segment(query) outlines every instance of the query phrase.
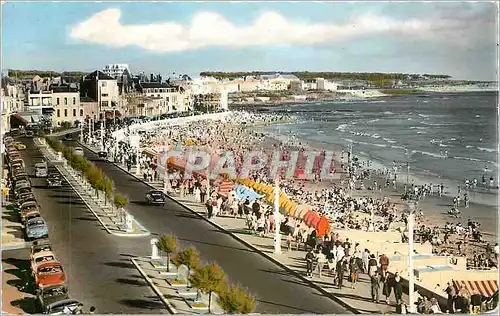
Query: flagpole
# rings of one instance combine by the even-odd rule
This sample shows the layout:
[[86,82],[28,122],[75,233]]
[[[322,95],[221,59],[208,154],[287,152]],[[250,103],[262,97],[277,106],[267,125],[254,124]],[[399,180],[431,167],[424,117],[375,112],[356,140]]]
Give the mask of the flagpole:
[[275,180],[274,197],[274,214],[275,230],[275,234],[274,253],[277,254],[281,254],[281,245],[280,224],[279,199],[280,195],[279,182],[279,176],[277,175]]

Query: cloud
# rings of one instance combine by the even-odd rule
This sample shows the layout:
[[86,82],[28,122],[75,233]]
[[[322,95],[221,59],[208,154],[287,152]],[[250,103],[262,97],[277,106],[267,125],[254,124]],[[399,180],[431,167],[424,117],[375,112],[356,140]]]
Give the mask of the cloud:
[[[161,23],[141,24],[123,24],[120,20],[122,12],[118,9],[105,9],[73,27],[71,31],[71,38],[110,47],[119,48],[129,46],[137,46],[149,51],[162,53],[186,51],[212,46],[217,46],[239,48],[256,46],[291,45],[301,46],[324,45],[347,42],[377,35],[381,36],[436,40],[447,40],[452,43],[459,44],[464,40],[463,19],[470,23],[481,23],[466,14],[458,19],[450,17],[443,19],[410,18],[405,20],[399,20],[384,16],[369,14],[362,15],[343,23],[305,23],[290,20],[275,12],[264,12],[249,25],[243,26],[235,25],[220,14],[209,12],[198,12],[187,25],[171,21]],[[461,31],[455,36],[449,36],[457,31]]]

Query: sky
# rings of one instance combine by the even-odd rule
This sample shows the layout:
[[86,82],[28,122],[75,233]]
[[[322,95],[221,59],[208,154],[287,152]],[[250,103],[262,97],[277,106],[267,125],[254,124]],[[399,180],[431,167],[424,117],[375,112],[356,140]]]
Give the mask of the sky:
[[27,69],[65,71],[90,71],[101,68],[110,63],[129,63],[132,72],[197,75],[202,71],[327,71],[422,73],[447,74],[456,79],[493,80],[497,79],[498,5],[492,2],[461,3],[457,2],[294,2],[60,2],[7,2],[2,4],[2,69]]

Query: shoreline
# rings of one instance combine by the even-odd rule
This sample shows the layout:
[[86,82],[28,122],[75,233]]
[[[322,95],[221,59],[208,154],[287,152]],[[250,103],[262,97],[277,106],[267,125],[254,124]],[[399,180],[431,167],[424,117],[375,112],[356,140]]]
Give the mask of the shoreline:
[[[428,196],[419,202],[418,209],[423,209],[424,217],[420,224],[440,226],[444,226],[447,222],[460,223],[466,226],[468,217],[469,218],[480,223],[485,240],[488,236],[488,240],[492,242],[497,239],[498,233],[498,220],[497,205],[490,205],[477,202],[481,198],[470,191],[470,205],[468,209],[464,208],[463,204],[459,208],[462,213],[460,218],[455,218],[447,213],[453,205],[453,199],[454,195],[450,192],[445,190],[443,196],[439,197],[434,195]],[[355,190],[351,192],[351,196],[360,198],[363,197],[386,197],[390,198],[392,202],[401,207],[403,204],[401,197],[404,192],[404,186],[406,183],[405,175],[398,174],[396,185],[397,190],[392,189],[392,185],[379,191],[365,190]],[[318,142],[310,142],[303,139],[303,146],[305,142],[310,149],[334,151],[334,163],[340,163],[340,157],[342,152],[345,148],[337,143],[330,146],[326,146]],[[376,168],[370,168],[371,172],[370,178],[362,181],[366,189],[373,186],[373,181],[376,179],[379,185],[385,183],[385,177],[376,173]],[[258,130],[268,137],[276,139],[272,132]],[[410,174],[409,179],[410,185],[412,180],[416,178],[414,175]],[[424,184],[426,181],[415,181],[416,185]],[[363,156],[357,155],[361,161],[366,161]],[[340,186],[345,189],[348,185],[339,183]],[[355,186],[359,189],[359,184]],[[361,182],[358,179],[357,183]]]

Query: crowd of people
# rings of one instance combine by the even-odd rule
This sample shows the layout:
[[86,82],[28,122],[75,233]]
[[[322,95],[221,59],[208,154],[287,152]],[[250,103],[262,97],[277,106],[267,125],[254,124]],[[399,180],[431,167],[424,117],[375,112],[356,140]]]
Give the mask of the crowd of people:
[[[351,229],[367,231],[386,231],[399,229],[405,242],[407,218],[396,202],[385,196],[367,196],[355,197],[352,192],[358,182],[362,184],[372,176],[385,175],[386,180],[385,186],[396,185],[395,175],[388,170],[372,170],[370,162],[361,162],[349,152],[342,152],[339,158],[338,180],[333,182],[319,181],[305,181],[297,178],[280,180],[280,188],[297,204],[307,204],[320,214],[329,218],[334,229]],[[291,150],[303,152],[309,149],[306,143],[282,141],[272,137],[267,132],[253,126],[269,124],[292,119],[291,117],[265,114],[238,113],[219,121],[202,120],[180,125],[168,125],[140,132],[141,146],[156,152],[172,150],[189,150],[193,145],[212,154],[218,155],[227,150],[237,153],[236,158],[237,168],[241,168],[244,152],[254,150],[270,151],[279,148],[286,156]],[[353,288],[360,273],[366,273],[371,281],[373,301],[379,301],[379,291],[388,298],[393,288],[398,309],[406,308],[402,302],[401,277],[397,274],[387,274],[388,259],[385,255],[378,258],[367,249],[361,252],[357,245],[347,240],[342,241],[334,234],[316,239],[314,228],[309,227],[301,220],[285,216],[280,223],[281,230],[286,236],[287,244],[286,248],[306,250],[307,274],[311,276],[316,269],[319,276],[330,273],[339,289],[343,286],[344,276],[346,272]],[[271,205],[257,200],[237,199],[234,190],[223,196],[218,194],[223,176],[210,183],[198,176],[190,180],[183,179],[182,171],[176,170],[178,178],[164,182],[167,189],[179,192],[181,196],[192,195],[196,201],[207,205],[207,217],[224,215],[244,218],[250,231],[262,236],[273,232],[277,224]],[[122,162],[129,169],[138,162],[145,180],[152,181],[163,178],[154,156],[144,151],[138,152],[125,140],[118,141],[111,136],[111,132],[119,128],[129,129],[128,125],[115,125],[106,132],[103,147],[114,161]],[[443,245],[447,245],[451,235],[467,235],[480,240],[479,224],[470,222],[467,228],[451,223],[442,228],[436,227],[417,226],[415,233],[421,242],[430,242],[435,248],[436,253],[445,254]],[[443,195],[444,185],[427,185],[417,186],[412,183],[406,192],[418,200],[432,194]],[[473,263],[470,267],[495,266],[498,261],[498,244],[495,249],[491,248],[488,257],[476,253],[471,259]],[[273,185],[275,180],[269,178],[270,165],[250,175],[254,181]],[[439,305],[435,299],[422,298],[418,305],[421,312],[431,311],[436,313]],[[86,137],[90,144],[100,145],[98,135]],[[381,190],[383,185],[375,179],[370,190]],[[458,244],[458,255],[462,251]],[[188,138],[192,143],[186,145]]]

